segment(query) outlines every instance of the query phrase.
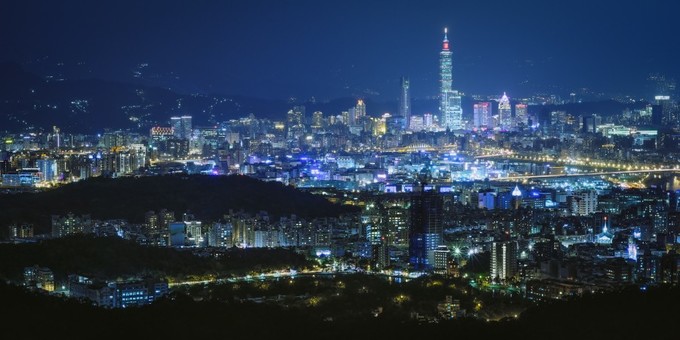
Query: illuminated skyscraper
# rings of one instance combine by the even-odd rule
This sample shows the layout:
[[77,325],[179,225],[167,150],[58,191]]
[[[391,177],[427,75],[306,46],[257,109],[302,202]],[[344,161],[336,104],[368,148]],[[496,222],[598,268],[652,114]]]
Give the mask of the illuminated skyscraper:
[[361,119],[362,117],[366,116],[366,106],[363,100],[361,99],[359,99],[355,108],[355,117],[357,121]]
[[411,223],[409,233],[409,262],[415,270],[429,270],[433,268],[434,262],[434,252],[443,242],[443,229],[442,225],[443,205],[442,197],[433,189],[429,189],[423,181],[414,186],[414,191],[411,197],[409,210],[411,218]]
[[409,92],[410,87],[410,83],[408,77],[401,77],[401,89],[399,113],[400,118],[403,119],[403,127],[408,130],[411,114],[411,107],[410,90]]
[[500,126],[499,126],[502,131],[507,131],[511,129],[513,125],[512,122],[512,117],[510,101],[505,92],[504,93],[499,102],[499,122]]
[[311,127],[314,128],[319,129],[323,127],[323,113],[320,111],[315,111],[312,116],[312,123]]
[[485,127],[489,128],[493,128],[493,122],[491,110],[491,104],[488,102],[481,102],[473,105],[473,127],[478,128]]
[[491,265],[491,278],[501,280],[501,281],[512,278],[516,275],[518,266],[517,265],[517,245],[516,241],[505,241],[503,242],[495,242],[492,244]]
[[287,122],[286,126],[287,130],[287,135],[288,139],[296,139],[303,135],[305,131],[305,124],[304,126],[305,118],[305,106],[294,106],[287,114]]
[[192,133],[192,116],[183,116],[179,117],[171,117],[171,124],[175,138],[182,139],[191,139]]
[[37,159],[36,162],[36,166],[40,171],[40,179],[43,181],[52,181],[57,180],[58,171],[57,168],[57,161],[53,159]]
[[439,70],[440,76],[440,118],[442,127],[454,130],[463,128],[462,119],[462,114],[461,97],[457,91],[452,89],[452,53],[449,48],[449,43],[447,35],[448,31],[446,27],[444,31],[445,35],[440,56]]
[[515,127],[520,128],[524,128],[528,127],[528,114],[527,105],[522,103],[519,103],[515,105]]
[[395,246],[402,247],[408,246],[408,221],[407,210],[398,206],[394,206],[387,209],[387,223],[388,243]]
[[449,103],[445,100],[448,94],[448,93],[452,91],[452,53],[449,49],[449,43],[447,35],[447,28],[445,28],[445,33],[442,50],[440,53],[440,62],[439,66],[440,70],[440,110],[442,110],[442,114],[444,114],[444,110]]

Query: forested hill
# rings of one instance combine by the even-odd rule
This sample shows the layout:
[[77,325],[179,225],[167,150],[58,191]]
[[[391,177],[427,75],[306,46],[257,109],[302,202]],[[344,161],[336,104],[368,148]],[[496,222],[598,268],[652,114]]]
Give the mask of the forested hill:
[[80,274],[104,280],[121,278],[150,276],[181,280],[198,276],[212,275],[225,277],[231,275],[244,275],[252,271],[267,271],[294,268],[299,269],[309,265],[304,255],[296,253],[292,250],[279,248],[275,249],[262,248],[242,249],[233,248],[224,250],[219,258],[196,256],[190,252],[170,248],[142,246],[132,241],[114,237],[97,237],[90,235],[73,235],[66,237],[47,240],[36,243],[0,244],[0,279],[21,282],[24,267],[37,265],[49,268],[54,272],[56,282],[64,282],[69,274]]
[[230,210],[254,213],[265,211],[273,217],[288,216],[292,214],[305,218],[338,216],[340,213],[354,211],[351,207],[336,205],[319,196],[303,192],[291,187],[274,182],[265,182],[245,176],[224,176],[185,175],[181,176],[162,176],[112,179],[106,178],[94,178],[66,185],[50,191],[0,196],[0,223],[5,226],[13,224],[29,223],[34,225],[36,234],[50,232],[51,214],[62,215],[69,213],[77,215],[90,214],[93,219],[126,219],[131,222],[141,223],[146,212],[152,210],[157,212],[162,209],[174,211],[178,217],[185,212],[193,214],[197,219],[207,221],[217,221]]

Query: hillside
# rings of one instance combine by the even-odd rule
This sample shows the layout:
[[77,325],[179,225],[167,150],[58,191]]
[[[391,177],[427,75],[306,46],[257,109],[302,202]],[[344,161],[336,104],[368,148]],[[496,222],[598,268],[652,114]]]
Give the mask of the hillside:
[[253,270],[271,270],[303,267],[308,264],[304,256],[287,249],[269,249],[265,248],[245,249],[232,248],[224,251],[219,259],[211,257],[199,257],[190,252],[169,248],[142,246],[134,242],[115,237],[97,237],[90,235],[74,235],[69,237],[47,240],[37,243],[9,244],[0,244],[0,278],[20,282],[22,278],[23,268],[36,265],[49,268],[53,271],[57,282],[63,282],[69,274],[80,274],[105,279],[147,276],[164,277],[179,280],[193,276],[216,275],[214,276],[243,275]]
[[[128,129],[146,133],[151,126],[166,125],[172,115],[192,115],[196,126],[205,126],[232,119],[236,119],[253,114],[257,118],[265,118],[284,121],[286,112],[296,105],[305,105],[308,117],[315,111],[321,111],[328,115],[337,115],[355,105],[357,98],[340,98],[328,101],[306,102],[256,98],[223,94],[182,94],[169,89],[131,82],[119,82],[96,79],[64,79],[44,78],[24,70],[20,64],[7,62],[0,64],[0,131],[20,131],[28,129],[39,129],[48,130],[57,125],[66,133],[99,133],[104,129]],[[384,103],[365,98],[369,115],[379,116],[385,112],[395,112],[397,108],[396,100]],[[414,102],[414,107],[430,110],[436,107],[436,100]]]
[[[146,211],[166,209],[174,211],[178,217],[185,212],[192,213],[198,219],[206,221],[215,221],[221,219],[230,210],[254,213],[265,211],[274,217],[287,216],[294,214],[300,217],[327,217],[336,216],[344,212],[352,211],[352,208],[333,204],[323,198],[274,182],[265,182],[245,176],[194,176],[163,176],[109,179],[105,178],[94,178],[64,186],[50,191],[0,196],[0,226],[7,226],[16,223],[29,223],[34,225],[36,234],[49,232],[51,228],[51,215],[64,215],[70,212],[76,215],[90,214],[93,219],[126,219],[131,222],[142,223]],[[8,228],[2,228],[4,234]]]
[[[0,283],[0,296],[3,302],[0,307],[5,323],[3,335],[23,337],[29,329],[32,337],[59,335],[78,336],[107,329],[107,336],[123,336],[133,333],[140,336],[165,337],[206,337],[267,338],[285,333],[298,339],[419,339],[457,337],[485,339],[501,338],[516,339],[672,339],[675,331],[673,326],[678,314],[672,303],[677,301],[679,290],[661,288],[644,293],[640,292],[615,293],[587,298],[559,304],[568,314],[548,305],[531,308],[516,320],[489,322],[473,319],[446,321],[434,324],[418,324],[412,321],[400,321],[373,317],[353,322],[319,321],[314,308],[301,309],[280,307],[276,305],[210,301],[197,302],[182,294],[173,294],[149,306],[119,310],[101,309],[71,300],[26,291],[19,287]],[[111,320],[116,320],[116,326],[111,328]],[[180,325],[200,325],[200,327],[188,327]]]

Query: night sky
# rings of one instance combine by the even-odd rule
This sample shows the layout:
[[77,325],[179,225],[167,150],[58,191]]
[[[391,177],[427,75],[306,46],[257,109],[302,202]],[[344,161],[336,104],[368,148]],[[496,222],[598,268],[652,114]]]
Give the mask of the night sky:
[[506,91],[512,96],[526,96],[537,92],[565,94],[583,87],[612,94],[651,95],[645,79],[651,71],[680,79],[679,3],[674,1],[431,1],[99,1],[23,1],[3,1],[0,7],[0,61],[18,61],[28,70],[44,74],[60,72],[69,77],[91,77],[123,81],[140,81],[132,76],[138,64],[149,63],[139,72],[148,84],[170,87],[179,92],[236,94],[265,98],[307,98],[328,99],[346,96],[372,97],[382,101],[398,97],[399,76],[410,76],[413,96],[419,98],[437,95],[437,67],[443,27],[449,27],[454,59],[454,87],[468,94],[496,94]]

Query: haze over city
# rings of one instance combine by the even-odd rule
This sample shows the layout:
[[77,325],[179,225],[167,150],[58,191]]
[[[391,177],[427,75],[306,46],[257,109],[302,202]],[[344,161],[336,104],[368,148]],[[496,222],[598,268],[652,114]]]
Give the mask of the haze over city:
[[513,98],[540,93],[568,94],[585,87],[590,91],[646,98],[654,94],[644,81],[650,73],[660,73],[672,78],[679,78],[680,43],[676,37],[675,17],[680,5],[671,1],[572,1],[555,4],[543,1],[429,1],[360,1],[201,1],[196,3],[181,1],[64,1],[11,1],[2,5],[0,27],[5,34],[0,35],[0,60],[21,62],[28,69],[43,74],[62,73],[69,78],[90,77],[124,81],[139,80],[183,93],[215,93],[267,98],[333,99],[339,97],[371,97],[381,101],[397,99],[399,76],[410,76],[414,99],[437,96],[437,54],[443,28],[449,27],[454,63],[454,86],[467,94],[500,94],[506,90]]

